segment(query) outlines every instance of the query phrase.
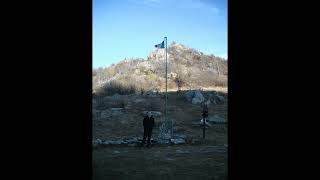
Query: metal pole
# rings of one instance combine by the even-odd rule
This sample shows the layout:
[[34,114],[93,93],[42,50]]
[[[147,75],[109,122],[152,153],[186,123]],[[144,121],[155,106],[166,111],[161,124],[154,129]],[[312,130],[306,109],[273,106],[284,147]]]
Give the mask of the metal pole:
[[[167,103],[168,98],[167,93],[167,77],[168,79],[167,70],[167,37],[165,37],[166,43],[165,41],[166,45],[166,105]],[[168,124],[171,123],[169,127],[170,127],[171,137],[173,136],[173,126],[172,128],[173,124],[171,119],[171,121],[168,120]],[[166,108],[166,115],[167,113],[167,106]]]
[[[166,56],[166,96],[165,99],[166,97],[165,102],[165,120],[167,125],[168,125],[167,116],[167,37],[164,37],[166,45],[166,52],[165,50]],[[168,129],[168,126],[167,127]]]
[[203,139],[205,139],[205,121],[206,119],[203,115]]

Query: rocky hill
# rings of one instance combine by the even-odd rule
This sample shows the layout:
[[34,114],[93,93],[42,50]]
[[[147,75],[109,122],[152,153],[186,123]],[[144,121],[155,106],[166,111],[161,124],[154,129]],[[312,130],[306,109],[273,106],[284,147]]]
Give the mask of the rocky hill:
[[[150,53],[147,59],[126,59],[116,64],[106,68],[93,69],[93,93],[100,92],[107,92],[112,94],[116,93],[121,94],[129,94],[133,92],[150,90],[163,91],[165,87],[165,49],[157,49]],[[203,87],[222,86],[227,86],[227,79],[228,71],[227,60],[213,55],[207,55],[194,49],[185,46],[174,42],[169,45],[167,54],[168,62],[168,89],[179,89],[183,88],[192,89],[198,89]]]

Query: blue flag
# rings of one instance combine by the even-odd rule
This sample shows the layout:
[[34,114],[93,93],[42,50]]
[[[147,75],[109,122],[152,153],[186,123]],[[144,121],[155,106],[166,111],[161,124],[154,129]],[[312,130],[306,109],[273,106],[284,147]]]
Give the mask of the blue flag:
[[164,48],[164,40],[162,43],[155,45],[156,48]]

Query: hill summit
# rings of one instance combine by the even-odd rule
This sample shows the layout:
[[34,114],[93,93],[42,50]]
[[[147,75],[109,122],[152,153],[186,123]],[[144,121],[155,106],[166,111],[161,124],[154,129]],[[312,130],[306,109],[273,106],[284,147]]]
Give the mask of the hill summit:
[[[172,42],[168,47],[167,53],[168,65],[168,89],[180,89],[184,87],[190,89],[198,89],[203,87],[222,86],[227,86],[228,67],[226,59],[212,55],[207,55],[194,49],[178,43]],[[151,90],[162,91],[165,87],[165,49],[156,49],[150,53],[147,59],[139,58],[134,59],[132,58],[123,60],[117,64],[114,64],[106,68],[93,69],[93,92],[102,91],[113,86],[121,87],[126,89],[130,92]],[[109,89],[108,93],[112,93],[111,89]]]

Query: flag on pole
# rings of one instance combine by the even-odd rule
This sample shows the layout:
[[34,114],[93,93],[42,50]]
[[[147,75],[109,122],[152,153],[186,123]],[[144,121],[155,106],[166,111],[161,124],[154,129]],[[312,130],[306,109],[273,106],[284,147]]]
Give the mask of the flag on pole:
[[165,48],[164,44],[164,40],[162,43],[155,45],[156,48]]

